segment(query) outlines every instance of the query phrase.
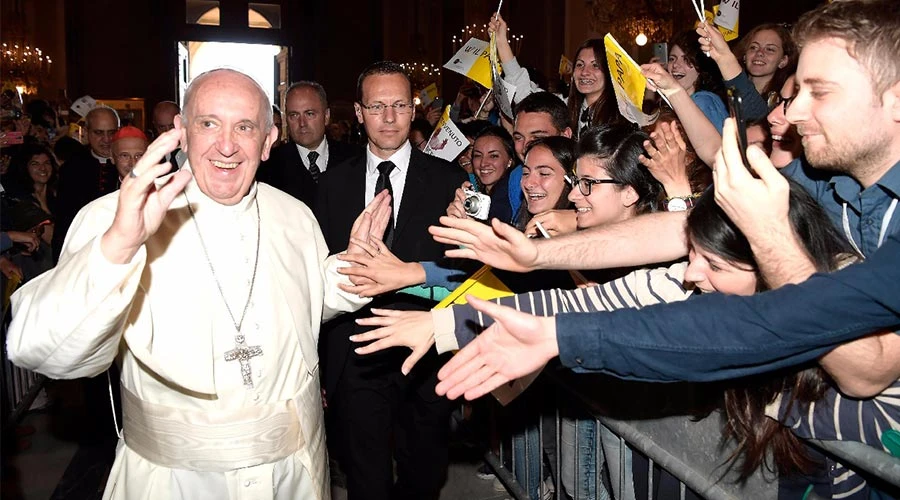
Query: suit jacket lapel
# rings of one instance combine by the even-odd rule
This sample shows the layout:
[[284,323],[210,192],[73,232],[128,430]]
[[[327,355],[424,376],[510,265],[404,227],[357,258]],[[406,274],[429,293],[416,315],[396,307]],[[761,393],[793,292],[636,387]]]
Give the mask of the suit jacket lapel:
[[365,207],[366,183],[366,157],[364,154],[360,159],[354,162],[356,166],[350,170],[344,185],[346,196],[337,199],[343,198],[343,203],[347,208],[351,226],[348,226],[348,229],[352,227],[352,223]]
[[404,228],[412,216],[414,211],[421,208],[423,204],[421,201],[426,194],[424,173],[417,157],[423,154],[413,148],[410,158],[406,180],[403,190],[403,196],[395,225],[394,238],[394,242],[396,243]]

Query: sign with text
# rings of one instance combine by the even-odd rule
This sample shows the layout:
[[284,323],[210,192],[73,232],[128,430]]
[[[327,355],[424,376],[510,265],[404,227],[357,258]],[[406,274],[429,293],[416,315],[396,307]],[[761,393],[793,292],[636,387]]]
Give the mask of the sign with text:
[[489,43],[475,38],[471,38],[443,67],[463,75],[477,82],[488,89],[492,89],[492,80],[491,65],[489,53]]
[[612,77],[613,85],[618,106],[620,112],[626,119],[643,127],[654,122],[658,114],[647,115],[642,112],[642,108],[647,82],[638,65],[618,43],[609,32],[604,38],[604,42],[606,50],[608,67]]
[[468,147],[469,141],[450,119],[450,105],[446,106],[442,115],[424,150],[425,153],[452,162]]

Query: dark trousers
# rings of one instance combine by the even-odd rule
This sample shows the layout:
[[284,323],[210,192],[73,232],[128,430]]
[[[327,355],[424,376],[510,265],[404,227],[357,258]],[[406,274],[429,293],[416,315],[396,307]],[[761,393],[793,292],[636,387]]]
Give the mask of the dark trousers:
[[[447,357],[439,358],[433,352],[423,358],[407,378],[401,374],[398,353],[394,352],[372,358],[362,358],[351,352],[334,397],[334,420],[341,466],[347,477],[348,500],[437,499],[446,480],[448,460],[449,417],[456,404],[435,395],[436,370]],[[395,483],[393,465],[395,460],[397,479]]]

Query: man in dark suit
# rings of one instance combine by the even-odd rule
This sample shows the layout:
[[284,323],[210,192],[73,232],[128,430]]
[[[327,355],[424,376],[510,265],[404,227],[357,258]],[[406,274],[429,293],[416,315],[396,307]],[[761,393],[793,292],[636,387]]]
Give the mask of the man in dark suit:
[[[352,350],[349,336],[370,329],[355,325],[355,318],[372,316],[367,308],[355,314],[343,316],[326,324],[319,337],[324,391],[334,425],[330,439],[337,442],[341,466],[346,474],[349,500],[436,499],[446,478],[448,423],[453,404],[435,393],[436,373],[443,361],[433,351],[419,362],[408,376],[401,375],[400,366],[408,353],[400,348],[362,357]],[[385,233],[385,242],[397,257],[408,262],[441,260],[446,247],[435,242],[427,231],[429,225],[436,224],[467,174],[446,161],[425,155],[409,145],[408,136],[414,110],[410,82],[400,65],[383,61],[366,69],[358,79],[356,115],[369,136],[366,154],[330,168],[320,181],[316,212],[329,248],[345,248],[356,212],[384,188],[392,192],[394,218]],[[371,307],[428,310],[435,303],[405,294],[391,293],[376,297]],[[396,460],[398,480],[394,484],[392,458]]]
[[288,89],[285,100],[285,115],[289,129],[290,141],[273,148],[269,159],[261,164],[257,173],[257,180],[271,185],[295,197],[309,206],[313,206],[319,177],[330,167],[362,153],[362,148],[344,143],[328,141],[325,136],[326,127],[330,119],[330,113],[324,88],[316,82],[303,81],[294,84]]
[[55,226],[52,245],[54,263],[58,260],[62,245],[69,227],[80,209],[95,199],[118,189],[118,173],[111,159],[112,153],[111,146],[112,140],[120,125],[118,114],[111,108],[104,106],[97,106],[85,115],[86,129],[89,147],[66,161],[60,169],[57,190],[57,207],[55,211]]

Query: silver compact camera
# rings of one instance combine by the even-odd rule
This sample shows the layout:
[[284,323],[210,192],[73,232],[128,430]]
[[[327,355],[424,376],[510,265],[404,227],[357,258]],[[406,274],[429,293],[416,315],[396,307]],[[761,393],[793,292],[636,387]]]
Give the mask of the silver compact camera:
[[463,204],[465,212],[467,215],[480,220],[487,220],[490,208],[491,201],[490,196],[475,191],[466,189],[468,190],[464,190],[465,200]]

